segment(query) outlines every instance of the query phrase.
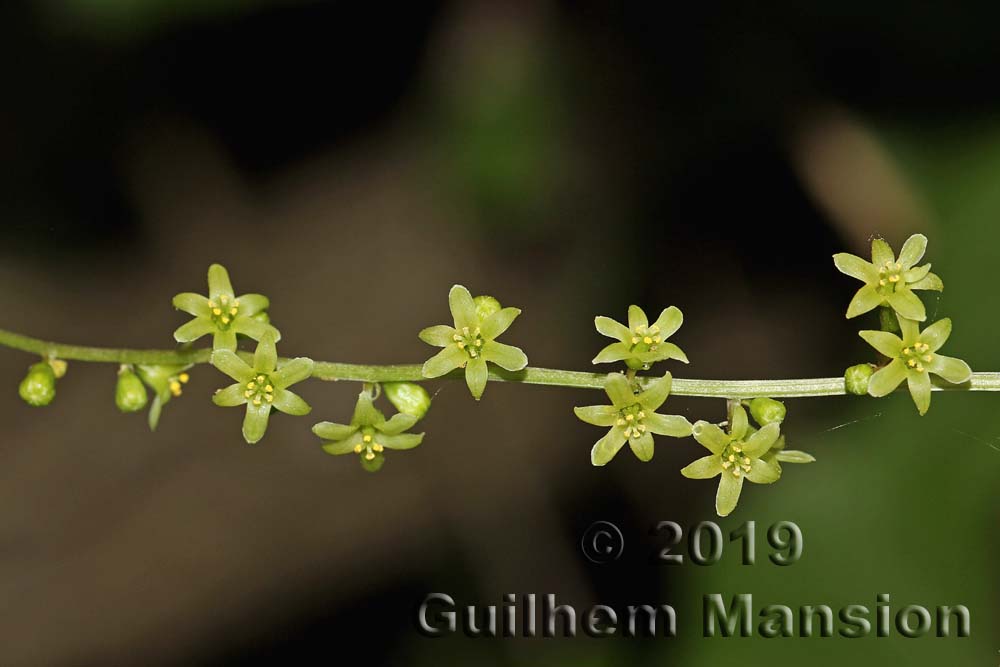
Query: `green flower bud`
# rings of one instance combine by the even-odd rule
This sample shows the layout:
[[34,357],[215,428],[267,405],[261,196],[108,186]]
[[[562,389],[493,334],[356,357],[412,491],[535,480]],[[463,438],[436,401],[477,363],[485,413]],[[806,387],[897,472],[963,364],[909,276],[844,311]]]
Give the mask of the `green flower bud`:
[[482,295],[474,298],[476,314],[480,321],[484,321],[490,316],[502,309],[500,302],[494,297],[486,295]]
[[56,392],[55,386],[56,376],[52,366],[46,360],[35,364],[30,367],[27,374],[19,386],[19,394],[26,403],[34,407],[46,406],[54,400]]
[[419,384],[404,382],[395,382],[382,384],[383,392],[392,405],[400,412],[421,419],[431,406],[431,398],[427,391]]
[[119,410],[125,413],[137,412],[145,408],[148,401],[148,397],[145,385],[130,367],[124,365],[119,372],[115,394],[115,402]]
[[857,395],[867,395],[869,382],[874,372],[872,365],[868,364],[858,364],[847,369],[845,373],[845,386],[847,393]]
[[786,415],[786,408],[782,402],[769,398],[760,397],[753,399],[750,403],[750,412],[755,421],[762,426],[772,423],[781,423],[784,419]]
[[881,307],[879,310],[880,322],[880,328],[884,331],[896,333],[901,332],[896,313],[892,308],[886,307]]

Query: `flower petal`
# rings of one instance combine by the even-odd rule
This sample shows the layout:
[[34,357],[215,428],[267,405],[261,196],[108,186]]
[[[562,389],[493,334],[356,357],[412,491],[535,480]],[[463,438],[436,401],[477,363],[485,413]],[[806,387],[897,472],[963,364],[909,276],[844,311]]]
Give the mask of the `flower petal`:
[[874,373],[869,380],[868,391],[869,395],[876,397],[882,397],[894,391],[903,381],[907,375],[905,364],[899,359],[894,359],[889,365]]
[[680,361],[684,363],[690,363],[685,353],[677,345],[667,342],[661,344],[658,348],[656,352],[662,354],[661,358],[666,359],[672,359]]
[[916,296],[910,288],[905,286],[899,286],[893,294],[888,295],[887,300],[890,306],[900,315],[905,318],[923,322],[926,318],[926,311],[923,303],[918,296]]
[[901,250],[897,261],[902,264],[904,269],[908,269],[916,265],[925,254],[926,248],[928,242],[927,237],[921,234],[914,234],[907,239]]
[[930,406],[931,398],[931,382],[928,372],[923,372],[909,371],[907,375],[908,388],[920,415],[925,415]]
[[232,329],[224,331],[215,330],[213,339],[213,350],[224,350],[235,351],[237,347],[237,333]]
[[423,365],[422,370],[422,375],[427,378],[434,378],[442,376],[466,363],[469,358],[467,353],[455,344],[450,344],[426,361]]
[[859,332],[859,336],[867,342],[879,352],[887,357],[892,358],[899,356],[903,347],[903,341],[896,335],[885,331],[869,330],[863,330]]
[[723,517],[728,515],[736,508],[741,493],[744,477],[743,475],[735,476],[727,471],[724,471],[720,479],[716,501],[716,508],[718,515]]
[[662,311],[653,325],[660,330],[655,333],[664,339],[668,338],[674,334],[683,324],[683,314],[681,310],[674,306],[670,306]]
[[614,406],[600,405],[593,406],[575,407],[574,412],[579,419],[583,422],[597,426],[608,427],[614,425],[618,417],[619,412]]
[[966,362],[959,359],[943,355],[935,355],[932,361],[927,365],[927,369],[952,384],[961,384],[968,381],[971,377],[972,371],[970,367]]
[[709,455],[698,459],[679,471],[684,476],[691,479],[708,479],[720,474],[723,470],[719,455]]
[[411,449],[421,444],[424,434],[402,433],[404,434],[386,435],[378,437],[377,442],[386,448],[396,450],[404,450]]
[[488,369],[486,361],[482,356],[468,361],[465,373],[465,377],[467,385],[472,395],[476,400],[480,399],[485,389],[488,378]]
[[858,290],[850,303],[846,314],[846,318],[850,319],[871,311],[882,303],[884,298],[876,289],[873,285],[865,285]]
[[277,353],[274,335],[268,334],[259,341],[254,354],[254,369],[259,372],[265,372],[269,374],[275,370],[277,362]]
[[373,399],[370,393],[363,389],[359,394],[351,421],[353,427],[381,425],[384,421],[384,416],[374,406]]
[[769,484],[778,481],[781,475],[781,467],[775,462],[766,462],[760,459],[755,459],[751,461],[751,469],[746,475],[747,479],[753,483],[764,484]]
[[232,298],[234,295],[228,272],[221,264],[213,264],[209,267],[208,274],[209,298],[214,300],[223,295]]
[[631,350],[630,346],[622,342],[616,342],[608,345],[599,352],[592,361],[592,364],[607,363],[619,361],[626,359],[632,356]]
[[473,299],[468,289],[461,285],[454,285],[449,292],[449,306],[456,328],[461,329],[464,327],[474,328],[478,323],[475,304]]
[[424,342],[431,345],[439,347],[444,347],[455,342],[454,339],[456,332],[455,328],[444,325],[436,325],[424,329],[419,332],[418,337]]
[[742,440],[746,435],[749,424],[746,412],[742,405],[736,405],[733,410],[730,428],[730,435],[733,440]]
[[611,461],[625,443],[627,439],[624,433],[623,429],[616,427],[609,430],[609,432],[594,445],[591,452],[591,461],[594,466],[602,466]]
[[878,281],[878,271],[873,264],[855,255],[848,253],[839,253],[832,256],[836,267],[840,272],[869,284]]
[[303,357],[299,357],[287,361],[279,365],[278,369],[269,375],[277,387],[285,388],[309,378],[312,374],[314,368],[314,364],[313,360]]
[[250,338],[259,342],[265,337],[269,335],[273,337],[275,342],[280,341],[281,337],[280,331],[272,325],[247,317],[241,316],[236,318],[233,323],[231,329],[237,333],[242,334]]
[[663,377],[656,380],[649,384],[647,389],[638,395],[637,400],[640,405],[647,410],[654,411],[662,405],[666,400],[669,394],[672,384],[672,377],[670,373],[666,372]]
[[263,404],[260,406],[255,406],[251,403],[247,403],[247,412],[243,423],[242,432],[247,443],[254,444],[260,441],[266,432],[271,408],[271,404]]
[[948,318],[944,318],[932,324],[922,331],[918,337],[919,341],[929,346],[931,352],[935,352],[943,346],[947,341],[951,334],[952,328],[952,321]]
[[653,458],[654,450],[654,441],[652,435],[647,432],[638,438],[634,438],[629,440],[630,447],[635,455],[640,461],[647,462]]
[[172,301],[174,307],[177,309],[198,317],[210,317],[211,311],[208,305],[208,298],[199,294],[188,292],[175,295]]
[[359,429],[355,426],[326,421],[315,424],[312,428],[312,432],[319,437],[326,440],[335,441],[339,441],[347,439]]
[[274,393],[274,399],[271,405],[278,410],[283,413],[295,416],[303,416],[311,412],[311,406],[298,395],[286,389],[278,388]]
[[780,434],[780,427],[778,423],[771,423],[764,426],[759,430],[750,435],[744,442],[743,450],[749,457],[759,457],[769,450],[778,438]]
[[250,381],[254,375],[254,370],[232,351],[226,350],[216,350],[212,352],[210,360],[213,366],[236,381],[244,384]]
[[696,440],[703,446],[716,455],[720,455],[724,449],[731,441],[730,437],[718,426],[705,421],[698,421],[692,427],[692,434]]
[[528,360],[524,352],[519,348],[514,346],[508,345],[492,340],[487,340],[483,346],[481,352],[482,357],[496,364],[509,371],[517,371],[521,370],[527,366]]
[[250,317],[268,309],[269,307],[269,300],[266,296],[259,294],[252,293],[239,296],[237,300],[239,301],[239,315],[243,316]]
[[943,283],[940,277],[933,273],[928,273],[923,279],[907,286],[912,290],[924,290],[943,291],[944,287]]
[[480,326],[480,332],[483,338],[487,340],[492,340],[506,331],[521,312],[519,308],[510,307],[503,308],[489,316]]
[[815,462],[816,460],[814,456],[806,452],[798,450],[784,450],[777,453],[775,457],[779,462],[794,463],[799,464]]
[[872,240],[871,248],[872,250],[872,262],[876,267],[880,267],[885,264],[895,261],[894,253],[888,243],[884,239],[876,238]]
[[209,319],[198,317],[199,318],[193,319],[176,329],[173,335],[176,341],[180,343],[188,343],[196,340],[207,334],[212,333],[216,330],[215,324]]
[[656,413],[651,413],[645,417],[644,423],[650,432],[654,434],[680,438],[689,437],[692,433],[692,425],[686,418],[676,415],[664,415]]
[[247,399],[244,396],[245,384],[241,383],[237,383],[216,391],[212,398],[214,404],[223,407],[233,407],[247,403]]
[[918,340],[920,333],[919,323],[917,321],[903,317],[897,314],[897,320],[899,325],[901,337],[904,346],[911,345]]
[[598,332],[604,335],[618,340],[624,342],[630,340],[632,334],[628,327],[606,316],[597,316],[595,319],[595,326]]
[[377,430],[386,435],[397,435],[402,433],[415,425],[418,420],[417,416],[403,413],[397,413],[383,423],[375,426]]
[[362,434],[357,432],[344,439],[327,443],[321,447],[327,453],[333,455],[340,455],[353,452],[356,446],[362,443]]
[[904,280],[910,287],[912,289],[911,283],[915,283],[924,279],[929,273],[932,265],[929,263],[924,265],[908,269],[904,273]]
[[632,391],[629,381],[620,373],[610,373],[606,380],[604,388],[614,407],[620,409],[634,405],[637,401],[635,396]]
[[648,320],[644,311],[638,305],[630,305],[628,309],[628,325],[631,331],[634,331],[640,328],[648,327]]

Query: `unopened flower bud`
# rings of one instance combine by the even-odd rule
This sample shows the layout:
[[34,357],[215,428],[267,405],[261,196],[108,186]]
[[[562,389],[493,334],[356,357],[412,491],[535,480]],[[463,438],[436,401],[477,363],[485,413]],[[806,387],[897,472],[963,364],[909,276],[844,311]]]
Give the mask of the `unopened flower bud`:
[[786,408],[782,402],[769,398],[760,397],[753,399],[750,403],[750,412],[756,422],[762,426],[772,423],[781,423],[784,419],[786,415]]
[[126,365],[119,371],[115,394],[115,400],[117,408],[125,413],[136,412],[145,408],[148,401],[148,397],[145,385],[131,368]]
[[490,316],[502,309],[500,302],[494,297],[486,295],[482,295],[474,298],[474,302],[477,316],[481,322],[486,320]]
[[421,385],[407,382],[383,383],[382,388],[386,397],[399,412],[421,419],[431,407],[431,397]]
[[868,392],[868,387],[869,381],[874,372],[873,367],[869,364],[860,364],[847,368],[845,374],[845,388],[847,393],[857,395],[866,395]]
[[31,406],[38,407],[45,406],[53,402],[56,392],[55,386],[56,380],[56,375],[51,365],[46,361],[42,361],[31,366],[19,386],[19,393],[22,399]]

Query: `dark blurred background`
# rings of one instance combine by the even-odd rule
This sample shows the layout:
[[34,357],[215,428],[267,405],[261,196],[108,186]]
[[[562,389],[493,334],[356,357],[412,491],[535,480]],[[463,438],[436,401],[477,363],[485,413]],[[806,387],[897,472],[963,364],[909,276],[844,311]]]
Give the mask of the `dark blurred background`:
[[[924,232],[947,291],[927,309],[957,322],[947,351],[979,369],[997,369],[993,269],[1000,257],[1000,95],[996,5],[845,2],[673,6],[663,13],[614,3],[464,3],[380,5],[274,0],[52,0],[0,5],[3,99],[0,105],[0,326],[45,338],[92,344],[165,347],[182,318],[169,305],[174,292],[203,290],[207,264],[226,263],[238,292],[268,293],[286,353],[353,362],[417,362],[430,354],[415,332],[447,319],[446,290],[456,281],[525,310],[504,340],[525,347],[533,365],[583,369],[605,341],[591,328],[595,313],[623,319],[628,304],[681,307],[687,320],[676,338],[693,363],[669,368],[680,377],[769,378],[837,375],[870,352],[842,315],[858,283],[835,272],[829,255],[843,249],[863,255],[874,233],[898,246],[911,232]],[[359,659],[371,664],[865,664],[995,664],[1000,646],[996,544],[1000,418],[992,395],[936,395],[930,415],[919,420],[909,398],[789,400],[788,446],[813,452],[818,463],[792,467],[775,486],[748,485],[732,517],[714,517],[714,483],[685,480],[677,471],[702,453],[693,440],[658,439],[655,460],[642,465],[626,450],[604,470],[590,467],[588,454],[600,431],[574,419],[572,406],[600,402],[596,391],[491,384],[478,405],[459,383],[440,382],[421,448],[389,456],[380,474],[364,474],[353,457],[327,458],[307,428],[315,421],[349,419],[357,385],[310,383],[301,392],[315,408],[307,419],[276,418],[260,446],[241,444],[238,411],[217,409],[207,399],[224,378],[203,366],[151,435],[142,416],[120,416],[113,407],[114,367],[72,363],[53,406],[39,411],[19,403],[13,389],[31,358],[0,350],[0,376],[6,379],[0,469],[0,662],[13,665],[230,664]],[[503,593],[552,593],[575,605],[672,603],[681,619],[675,640],[426,640],[415,631],[415,607],[431,591],[448,592],[462,604],[501,604]],[[875,604],[876,593],[890,593],[895,604],[966,604],[973,618],[971,639],[702,639],[699,619],[703,593],[754,593],[760,604]],[[796,520],[805,534],[805,556],[793,567],[741,566],[732,547],[717,567],[668,567],[650,562],[662,542],[648,531],[658,520],[717,520],[726,532],[746,521]],[[597,518],[617,521],[627,536],[624,560],[599,568],[578,553],[579,536]],[[721,421],[724,401],[672,398],[666,412]]]

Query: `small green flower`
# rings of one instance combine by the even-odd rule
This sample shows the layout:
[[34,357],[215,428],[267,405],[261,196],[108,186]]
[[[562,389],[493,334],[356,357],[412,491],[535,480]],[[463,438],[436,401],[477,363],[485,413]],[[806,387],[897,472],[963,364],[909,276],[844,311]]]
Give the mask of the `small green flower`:
[[693,435],[698,442],[712,453],[695,461],[680,471],[684,476],[693,479],[708,479],[721,474],[716,500],[716,509],[719,516],[728,516],[737,505],[745,478],[755,483],[768,484],[777,481],[781,475],[781,468],[773,461],[768,461],[762,458],[778,440],[780,433],[780,426],[776,421],[766,425],[754,432],[749,425],[746,412],[742,406],[735,406],[729,433],[725,433],[719,426],[703,421],[696,422],[693,427]]
[[194,319],[179,327],[174,333],[175,340],[180,343],[189,343],[209,334],[213,334],[213,349],[234,351],[237,347],[237,334],[241,334],[260,342],[266,334],[271,333],[277,342],[281,337],[279,331],[269,323],[266,313],[269,303],[268,297],[258,294],[248,294],[235,297],[228,273],[224,267],[218,264],[209,266],[208,277],[209,297],[193,293],[180,293],[173,298],[173,307],[193,315]]
[[46,360],[32,365],[19,385],[19,394],[26,403],[33,407],[41,407],[49,405],[54,399],[56,394],[56,383],[57,375],[51,363]]
[[646,390],[636,395],[626,377],[619,373],[608,374],[604,389],[613,404],[573,408],[577,417],[588,424],[604,427],[611,427],[609,432],[594,445],[591,454],[592,465],[602,466],[611,461],[627,440],[633,452],[641,461],[649,461],[653,457],[654,447],[653,434],[682,438],[691,435],[691,423],[682,416],[659,414],[655,412],[668,398],[673,376],[668,371],[663,377],[652,382]]
[[854,296],[848,308],[846,318],[853,318],[881,306],[890,307],[902,317],[919,321],[926,320],[926,311],[923,303],[912,290],[943,290],[943,284],[940,278],[930,271],[931,265],[916,266],[925,253],[928,238],[916,233],[905,242],[898,258],[894,256],[892,249],[883,239],[873,239],[872,244],[872,262],[868,262],[857,256],[847,253],[840,253],[833,256],[836,267],[843,273],[866,283]]
[[868,385],[868,392],[871,396],[880,397],[892,393],[905,379],[919,414],[924,415],[930,407],[932,383],[930,377],[931,372],[952,384],[960,384],[969,380],[972,371],[966,362],[952,357],[936,354],[948,339],[952,329],[952,321],[946,317],[920,331],[918,322],[900,316],[899,321],[902,338],[888,332],[868,330],[859,332],[860,336],[882,354],[891,359],[889,364],[872,375]]
[[497,301],[491,297],[480,298],[478,306],[467,289],[459,284],[451,288],[449,295],[449,305],[455,326],[440,325],[427,328],[419,333],[419,338],[430,345],[445,348],[424,363],[422,373],[425,378],[437,378],[459,367],[465,367],[465,379],[473,397],[478,401],[484,392],[489,372],[487,362],[492,362],[509,371],[520,371],[528,365],[527,357],[520,348],[497,342],[496,338],[509,328],[521,311],[512,307],[496,309],[489,303]]
[[243,405],[247,407],[242,432],[247,443],[254,444],[264,437],[272,407],[290,415],[301,416],[309,413],[311,408],[302,398],[286,388],[311,376],[314,364],[311,359],[301,357],[279,363],[273,334],[265,334],[258,345],[253,360],[253,366],[248,365],[234,352],[227,350],[216,350],[212,353],[211,362],[217,369],[234,379],[236,383],[217,391],[212,399],[216,405],[227,407]]
[[648,369],[652,363],[671,358],[688,364],[686,354],[676,345],[665,341],[680,328],[683,322],[683,313],[677,308],[672,306],[663,310],[657,320],[650,326],[646,314],[639,306],[631,305],[628,310],[628,327],[608,317],[599,316],[594,319],[597,331],[604,335],[619,341],[608,345],[592,360],[593,364],[623,361],[633,370]]
[[379,470],[384,464],[384,449],[404,450],[411,449],[419,445],[422,441],[424,434],[403,433],[419,421],[415,415],[397,413],[387,420],[381,411],[375,408],[369,391],[363,390],[359,395],[351,422],[347,425],[330,422],[316,423],[311,430],[324,441],[323,450],[332,455],[340,455],[352,452],[358,454],[362,467],[371,472]]
[[118,409],[124,413],[136,412],[145,408],[148,403],[148,396],[146,388],[142,381],[129,365],[120,365],[115,393],[115,402]]
[[136,365],[136,371],[143,382],[153,390],[154,396],[148,416],[148,423],[151,430],[156,430],[161,414],[163,406],[173,398],[183,394],[183,385],[190,380],[187,370],[191,368],[190,364],[185,365]]

